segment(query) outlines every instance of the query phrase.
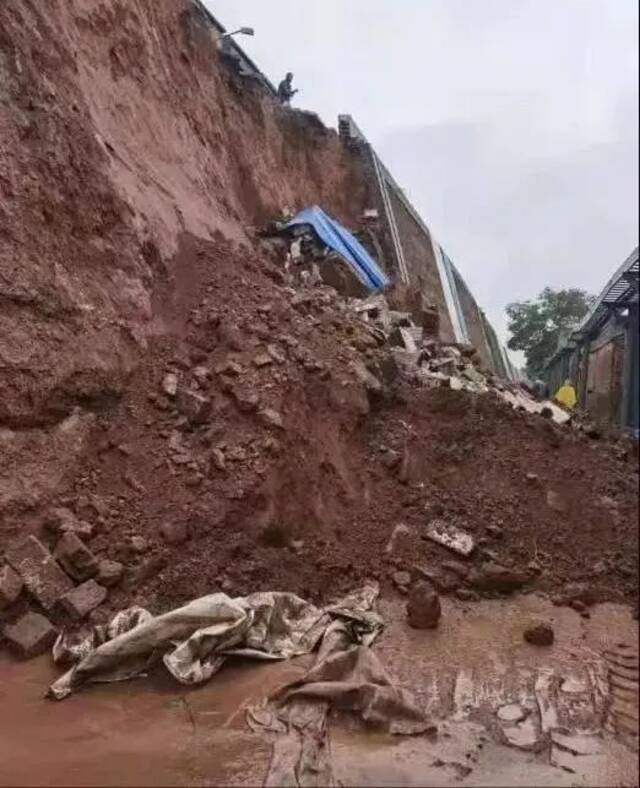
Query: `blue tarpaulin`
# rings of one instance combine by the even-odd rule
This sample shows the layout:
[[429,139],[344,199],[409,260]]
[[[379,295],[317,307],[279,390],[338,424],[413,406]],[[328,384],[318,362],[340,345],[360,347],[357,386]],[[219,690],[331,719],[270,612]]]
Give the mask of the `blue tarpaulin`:
[[390,284],[390,280],[370,255],[351,233],[330,217],[317,205],[303,210],[285,225],[286,228],[299,225],[309,225],[324,244],[332,249],[345,260],[361,282],[371,290],[376,290],[386,287]]

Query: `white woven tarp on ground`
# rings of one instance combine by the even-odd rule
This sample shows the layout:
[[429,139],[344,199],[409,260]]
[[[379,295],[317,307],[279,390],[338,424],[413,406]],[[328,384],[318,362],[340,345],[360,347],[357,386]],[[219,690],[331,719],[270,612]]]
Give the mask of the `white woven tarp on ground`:
[[247,713],[250,728],[273,738],[273,751],[266,785],[320,786],[333,784],[327,722],[329,711],[336,709],[358,713],[363,720],[395,733],[415,734],[433,729],[409,694],[394,685],[370,647],[384,624],[373,608],[379,588],[369,585],[331,606],[321,609],[289,593],[266,592],[233,599],[222,593],[202,597],[182,607],[156,617],[138,606],[119,612],[107,626],[98,626],[79,643],[63,633],[53,648],[54,661],[75,663],[71,669],[50,686],[49,694],[60,701],[85,683],[119,681],[138,675],[160,660],[177,680],[185,685],[207,681],[228,657],[239,656],[261,659],[284,659],[310,653],[319,645],[316,661],[304,677],[279,691],[274,697]]

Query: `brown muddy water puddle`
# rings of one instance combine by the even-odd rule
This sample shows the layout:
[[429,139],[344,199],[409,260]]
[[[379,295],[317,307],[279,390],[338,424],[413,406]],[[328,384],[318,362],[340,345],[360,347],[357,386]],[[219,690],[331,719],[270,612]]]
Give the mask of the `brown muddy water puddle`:
[[[443,618],[437,631],[415,631],[405,626],[402,600],[381,600],[380,609],[388,625],[375,647],[390,674],[417,696],[439,726],[437,737],[393,737],[365,731],[355,720],[335,718],[330,733],[335,778],[341,785],[454,786],[638,786],[638,626],[625,606],[602,605],[592,609],[590,620],[531,595],[504,601],[485,601],[469,604],[443,599]],[[273,664],[249,662],[229,664],[206,685],[192,689],[181,687],[163,673],[119,684],[93,685],[59,703],[42,699],[49,682],[59,674],[47,657],[23,663],[0,657],[0,785],[261,785],[267,770],[271,744],[247,730],[244,709],[303,672],[309,659]],[[538,648],[523,642],[522,632],[529,622],[540,618],[552,622],[557,637],[552,647]]]

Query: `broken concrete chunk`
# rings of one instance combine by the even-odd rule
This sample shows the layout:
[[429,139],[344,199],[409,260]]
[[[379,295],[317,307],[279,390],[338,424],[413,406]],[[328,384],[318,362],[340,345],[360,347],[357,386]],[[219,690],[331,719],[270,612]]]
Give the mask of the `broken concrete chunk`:
[[544,740],[541,736],[534,715],[529,715],[516,724],[506,726],[501,730],[504,736],[507,744],[525,751],[537,751],[543,746]]
[[426,582],[418,582],[411,590],[407,604],[407,619],[410,626],[419,629],[427,629],[437,627],[441,616],[441,606],[439,597],[435,590]]
[[487,382],[485,376],[481,373],[472,365],[467,365],[463,370],[461,374],[470,381],[480,386],[485,386]]
[[177,392],[178,382],[178,378],[177,374],[173,373],[167,373],[163,378],[161,386],[162,390],[167,396],[171,397],[175,397]]
[[503,593],[508,593],[520,589],[528,580],[528,575],[519,571],[508,568],[491,561],[482,564],[479,570],[473,571],[470,576],[471,585],[479,590]]
[[280,413],[273,409],[266,408],[259,412],[258,416],[265,426],[272,427],[279,429],[284,429],[283,419]]
[[237,387],[232,390],[232,394],[236,402],[238,409],[242,412],[248,413],[256,411],[259,405],[259,397],[254,393]]
[[373,318],[378,318],[389,313],[389,308],[385,295],[377,294],[355,303],[354,306],[356,313],[364,313]]
[[525,711],[519,704],[511,703],[500,707],[497,711],[497,715],[500,720],[504,722],[517,723],[524,719],[526,715]]
[[261,368],[269,365],[273,363],[273,359],[271,355],[267,352],[263,352],[256,355],[253,359],[253,363],[256,367]]
[[0,609],[7,607],[15,602],[19,595],[23,587],[23,582],[20,576],[7,564],[0,568]]
[[[403,348],[411,353],[416,353],[418,350],[418,342],[422,339],[421,335],[422,329],[411,329],[399,326],[398,326],[390,333],[388,342],[393,346]],[[416,334],[419,330],[420,335]]]
[[427,538],[465,557],[471,555],[475,547],[475,540],[471,535],[454,526],[448,524],[440,520],[434,520],[428,526],[426,532]]
[[84,581],[95,575],[97,568],[97,560],[94,555],[79,538],[76,534],[68,532],[64,534],[57,543],[54,553],[55,557],[70,576],[78,581]]
[[57,631],[46,617],[38,613],[28,612],[14,624],[6,626],[4,630],[4,635],[10,647],[24,658],[30,658],[46,652],[53,644],[57,636]]
[[389,319],[392,327],[412,327],[413,324],[410,313],[392,310],[389,310]]
[[180,388],[176,396],[176,406],[179,412],[183,414],[193,424],[202,424],[207,420],[211,412],[212,406],[211,400],[199,393],[189,389]]
[[226,359],[226,360],[216,365],[214,370],[217,375],[239,376],[243,371],[242,366],[238,363],[231,359]]
[[96,579],[98,583],[106,587],[111,587],[118,584],[122,577],[124,568],[121,562],[104,559],[99,562],[97,572]]
[[7,549],[5,556],[7,561],[21,577],[28,592],[47,610],[53,609],[59,597],[72,588],[73,584],[44,545],[35,536],[31,535],[27,538]]
[[88,580],[75,588],[60,598],[60,605],[69,616],[75,620],[80,620],[103,602],[107,595],[107,589],[92,580]]
[[439,359],[433,359],[428,362],[429,369],[439,371],[444,374],[449,376],[454,375],[456,370],[455,361],[450,358],[441,358]]
[[447,356],[454,359],[459,359],[463,356],[459,348],[451,345],[444,345],[442,348],[442,353]]

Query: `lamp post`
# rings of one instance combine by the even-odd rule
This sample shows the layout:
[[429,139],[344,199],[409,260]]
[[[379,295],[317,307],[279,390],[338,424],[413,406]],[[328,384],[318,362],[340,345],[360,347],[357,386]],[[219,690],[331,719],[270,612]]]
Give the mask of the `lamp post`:
[[236,30],[226,33],[218,37],[217,41],[221,41],[230,38],[235,35],[240,34],[250,36],[254,36],[255,32],[253,28],[249,27],[242,27]]

